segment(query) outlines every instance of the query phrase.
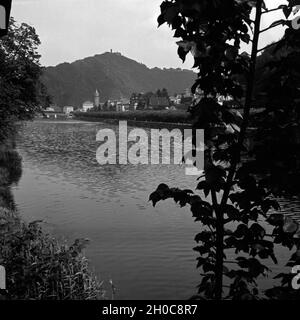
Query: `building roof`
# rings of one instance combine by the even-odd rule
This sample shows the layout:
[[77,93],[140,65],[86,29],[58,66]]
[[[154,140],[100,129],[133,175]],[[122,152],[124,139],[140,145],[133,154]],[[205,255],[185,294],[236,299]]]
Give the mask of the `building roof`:
[[85,105],[93,105],[93,102],[89,101],[86,101],[82,104]]
[[51,107],[49,108],[51,108],[56,112],[61,112],[62,110],[62,108],[54,104],[49,106]]
[[130,100],[126,98],[121,98],[120,101],[122,104],[130,104]]

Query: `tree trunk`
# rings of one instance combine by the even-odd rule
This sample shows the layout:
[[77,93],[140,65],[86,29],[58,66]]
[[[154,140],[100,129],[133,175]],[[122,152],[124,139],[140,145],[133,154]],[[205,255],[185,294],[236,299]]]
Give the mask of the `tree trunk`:
[[253,42],[251,54],[250,66],[247,81],[247,89],[244,110],[244,119],[241,127],[241,131],[239,136],[237,152],[234,157],[232,165],[228,175],[227,182],[223,195],[220,206],[216,205],[216,197],[213,201],[217,218],[216,227],[216,272],[215,295],[215,300],[221,300],[223,291],[223,276],[224,254],[224,207],[227,203],[237,166],[240,161],[240,155],[249,121],[250,111],[252,102],[255,79],[256,63],[258,51],[258,44],[260,33],[260,26],[262,11],[262,6],[263,0],[257,0]]
[[216,270],[215,297],[213,297],[217,300],[221,300],[222,299],[223,287],[223,262],[224,256],[223,258],[224,248],[224,215],[217,202],[216,195],[216,194],[213,190],[212,192],[213,204],[214,204],[217,221],[216,224]]

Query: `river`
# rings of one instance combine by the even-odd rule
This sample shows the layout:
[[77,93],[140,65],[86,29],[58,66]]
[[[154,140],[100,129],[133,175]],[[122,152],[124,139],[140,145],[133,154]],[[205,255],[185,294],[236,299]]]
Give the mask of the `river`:
[[[15,201],[23,219],[30,221],[38,219],[45,221],[46,228],[58,238],[69,243],[80,237],[88,238],[92,241],[86,250],[92,268],[108,289],[111,278],[117,289],[116,299],[187,299],[196,293],[196,287],[200,280],[199,272],[196,268],[196,253],[191,249],[195,246],[194,237],[199,229],[199,224],[195,224],[188,208],[181,209],[170,200],[159,203],[154,209],[148,199],[150,193],[155,190],[159,183],[164,183],[182,188],[195,188],[197,178],[185,175],[184,167],[177,165],[99,165],[96,159],[96,151],[100,144],[96,140],[97,131],[106,127],[117,131],[117,126],[109,124],[74,121],[44,121],[25,122],[18,138],[18,150],[23,159],[23,173],[20,183],[14,189]],[[300,202],[281,201],[283,208],[297,216],[300,210]],[[287,258],[287,250],[278,250],[279,259]],[[282,265],[275,266],[275,271],[281,270]]]

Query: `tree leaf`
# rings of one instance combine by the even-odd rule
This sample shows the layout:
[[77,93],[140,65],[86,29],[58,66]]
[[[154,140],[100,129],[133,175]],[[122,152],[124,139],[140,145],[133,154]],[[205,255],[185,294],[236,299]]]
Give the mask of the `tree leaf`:
[[297,231],[299,227],[298,223],[291,218],[290,217],[286,217],[284,221],[283,228],[283,232],[288,233],[296,233],[296,231]]

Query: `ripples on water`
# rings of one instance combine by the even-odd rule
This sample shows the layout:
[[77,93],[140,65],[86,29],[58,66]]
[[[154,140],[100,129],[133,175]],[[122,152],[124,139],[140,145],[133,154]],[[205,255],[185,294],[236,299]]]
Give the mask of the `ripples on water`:
[[[180,209],[170,200],[160,203],[154,209],[148,201],[149,195],[161,182],[174,186],[189,188],[196,186],[195,177],[186,176],[183,167],[172,165],[110,165],[100,166],[96,160],[96,151],[100,144],[96,140],[96,132],[103,127],[118,130],[114,125],[70,121],[66,122],[35,121],[24,125],[19,138],[18,145],[19,151],[23,158],[23,176],[19,185],[15,190],[15,198],[22,215],[27,220],[44,219],[51,228],[53,233],[67,241],[71,241],[78,237],[87,237],[93,241],[86,251],[96,272],[106,283],[111,277],[119,290],[116,298],[123,299],[186,299],[195,293],[199,278],[195,265],[196,254],[191,250],[195,245],[193,239],[200,226],[193,222],[190,212],[186,209]],[[282,201],[282,207],[294,215],[299,215],[300,202]],[[287,258],[284,250],[278,253],[280,258]]]

